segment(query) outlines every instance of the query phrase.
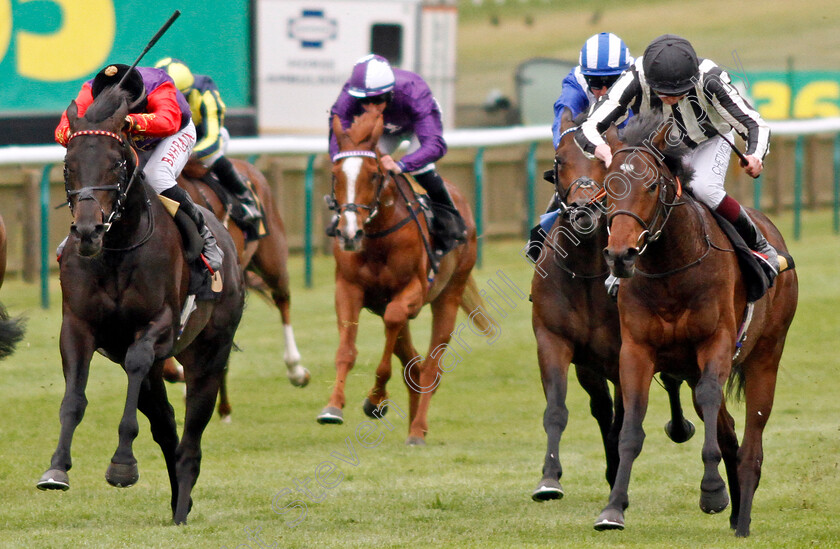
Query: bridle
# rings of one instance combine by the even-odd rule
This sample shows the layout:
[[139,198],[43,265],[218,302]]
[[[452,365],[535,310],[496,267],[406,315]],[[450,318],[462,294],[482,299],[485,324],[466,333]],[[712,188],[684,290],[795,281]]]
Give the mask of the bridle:
[[[657,200],[657,205],[651,220],[647,222],[634,212],[627,210],[617,210],[610,213],[608,217],[607,229],[609,234],[613,220],[620,215],[632,217],[643,229],[637,239],[636,247],[640,256],[647,248],[648,244],[656,241],[660,236],[671,214],[674,207],[687,203],[679,200],[682,196],[682,187],[678,178],[672,175],[670,171],[660,158],[644,146],[628,146],[613,152],[613,163],[617,162],[615,157],[622,153],[628,154],[636,152],[642,152],[653,158],[657,168],[657,176],[653,182],[647,183],[647,186],[655,185],[659,187],[659,192]],[[672,203],[667,201],[668,190],[672,188],[674,196]]]
[[363,157],[377,159],[377,171],[374,176],[376,180],[376,188],[375,195],[369,204],[349,203],[345,203],[339,204],[335,197],[335,176],[332,177],[331,193],[324,198],[329,209],[341,215],[345,212],[357,213],[361,210],[366,210],[370,213],[363,223],[367,226],[377,215],[379,211],[380,197],[384,187],[386,178],[379,162],[379,158],[376,152],[367,150],[353,150],[340,152],[332,157],[332,161],[334,164],[346,158],[357,157]]
[[[104,229],[107,234],[113,223],[121,218],[127,194],[140,173],[137,153],[121,136],[116,133],[104,130],[82,130],[69,135],[68,144],[75,138],[82,136],[105,136],[117,140],[123,149],[123,159],[120,163],[121,174],[116,185],[94,185],[72,190],[67,188],[68,178],[66,163],[64,177],[67,202],[73,214],[74,208],[71,198],[77,196],[77,202],[88,200],[95,201],[102,214]],[[104,210],[94,195],[92,191],[111,191],[117,193],[111,213],[106,217]],[[130,178],[128,174],[128,163],[127,156],[129,152],[134,155],[134,165]]]

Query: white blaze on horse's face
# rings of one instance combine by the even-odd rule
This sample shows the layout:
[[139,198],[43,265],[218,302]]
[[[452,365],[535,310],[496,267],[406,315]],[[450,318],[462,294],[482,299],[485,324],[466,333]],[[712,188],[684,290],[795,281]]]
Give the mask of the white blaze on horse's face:
[[[342,170],[345,176],[347,184],[347,193],[346,202],[351,204],[355,203],[356,183],[362,168],[363,161],[363,157],[350,157],[345,159],[342,164]],[[345,211],[344,214],[347,225],[346,235],[355,235],[358,229],[357,218],[356,213]]]

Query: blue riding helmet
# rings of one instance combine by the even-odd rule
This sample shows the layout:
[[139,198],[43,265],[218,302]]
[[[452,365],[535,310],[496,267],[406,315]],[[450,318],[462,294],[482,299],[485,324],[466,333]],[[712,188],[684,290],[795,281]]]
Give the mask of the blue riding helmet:
[[612,33],[603,32],[592,36],[585,42],[580,52],[579,63],[583,76],[619,75],[628,68],[633,61],[628,48],[620,38]]

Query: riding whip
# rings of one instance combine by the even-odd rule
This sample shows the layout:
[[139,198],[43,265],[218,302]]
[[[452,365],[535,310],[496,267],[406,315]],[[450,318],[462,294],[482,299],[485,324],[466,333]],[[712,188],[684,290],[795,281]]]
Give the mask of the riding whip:
[[[749,163],[745,155],[739,150],[737,146],[724,135],[720,132],[717,129],[713,124],[709,123],[710,124],[704,124],[702,128],[710,130],[725,141],[740,160],[741,166],[745,166]],[[755,179],[759,176],[750,176]]]
[[124,74],[117,86],[121,86],[123,82],[144,56],[150,50],[181,14],[181,11],[176,9],[170,17],[152,38],[142,52],[130,67]]

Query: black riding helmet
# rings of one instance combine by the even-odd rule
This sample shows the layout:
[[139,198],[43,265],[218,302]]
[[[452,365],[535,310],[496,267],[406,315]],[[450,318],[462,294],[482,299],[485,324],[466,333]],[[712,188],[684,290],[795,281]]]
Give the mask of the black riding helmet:
[[653,91],[661,94],[675,96],[684,94],[694,87],[694,80],[699,72],[699,63],[695,52],[689,41],[676,35],[667,34],[654,39],[646,49],[643,56],[643,68],[648,84]]
[[[136,69],[132,69],[130,73],[122,83],[121,87],[129,93],[129,108],[130,112],[141,112],[145,110],[146,98],[146,91],[144,82],[140,73]],[[98,96],[101,91],[107,88],[118,84],[130,67],[124,64],[112,64],[101,70],[95,77],[92,83],[92,95],[94,99]]]

